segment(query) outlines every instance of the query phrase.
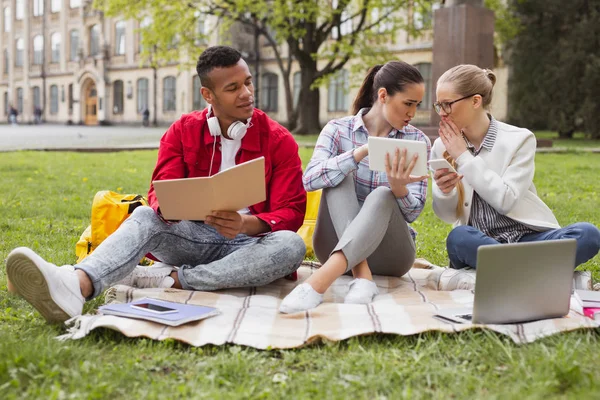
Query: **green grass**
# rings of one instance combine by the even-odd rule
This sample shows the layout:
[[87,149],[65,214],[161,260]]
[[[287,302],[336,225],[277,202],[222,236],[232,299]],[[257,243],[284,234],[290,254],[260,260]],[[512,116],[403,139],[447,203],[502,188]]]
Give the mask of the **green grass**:
[[[23,300],[7,293],[5,270],[0,267],[0,398],[271,398],[356,398],[360,399],[437,398],[596,398],[600,395],[600,337],[596,331],[581,331],[550,337],[529,345],[517,346],[506,337],[485,331],[477,331],[452,334],[431,333],[409,337],[375,336],[356,338],[340,343],[324,343],[297,350],[279,351],[261,351],[235,346],[193,348],[173,341],[157,342],[145,339],[129,339],[109,330],[100,330],[79,341],[57,342],[52,338],[62,332],[61,328],[46,325],[41,317]],[[92,196],[101,189],[144,194],[156,159],[156,151],[141,152],[94,154],[39,152],[3,153],[0,157],[0,261],[16,246],[27,245],[57,265],[75,262],[74,244],[89,221]],[[600,189],[595,172],[600,170],[600,155],[586,154],[541,154],[537,156],[536,185],[541,196],[555,212],[561,224],[587,220],[600,226],[600,215],[597,211]],[[435,217],[430,202],[414,226],[418,231],[418,255],[440,265],[447,263],[443,240],[450,228]],[[595,279],[600,279],[600,260],[598,256],[581,268],[593,271]],[[312,149],[301,149],[301,157],[307,162]],[[101,304],[99,299],[86,305],[87,312]]]

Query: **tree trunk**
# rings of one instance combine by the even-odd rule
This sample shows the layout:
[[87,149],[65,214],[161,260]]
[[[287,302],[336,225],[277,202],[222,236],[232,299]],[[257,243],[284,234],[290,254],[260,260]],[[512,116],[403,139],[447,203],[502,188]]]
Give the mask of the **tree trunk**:
[[298,125],[294,131],[295,134],[304,135],[315,134],[319,134],[321,129],[319,118],[319,112],[320,104],[319,89],[311,90],[308,87],[301,95],[298,106],[298,113],[299,117],[298,121]]
[[297,114],[294,109],[293,98],[293,94],[292,87],[290,83],[290,71],[289,69],[282,71],[283,77],[286,107],[287,123],[287,129],[291,132],[296,128],[297,120]]
[[312,59],[309,65],[301,65],[301,90],[299,99],[297,112],[298,118],[298,124],[294,130],[294,133],[299,135],[318,134],[321,129],[319,119],[320,103],[319,88],[310,89],[317,72],[317,64]]

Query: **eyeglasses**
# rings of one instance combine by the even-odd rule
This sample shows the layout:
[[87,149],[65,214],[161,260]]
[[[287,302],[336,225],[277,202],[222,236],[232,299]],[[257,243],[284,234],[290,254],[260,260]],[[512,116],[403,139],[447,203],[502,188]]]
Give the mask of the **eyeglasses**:
[[450,114],[452,111],[452,105],[455,103],[460,101],[474,96],[478,94],[472,94],[467,96],[466,96],[450,102],[437,102],[433,103],[433,106],[436,112],[436,113],[440,114],[442,110],[447,114]]

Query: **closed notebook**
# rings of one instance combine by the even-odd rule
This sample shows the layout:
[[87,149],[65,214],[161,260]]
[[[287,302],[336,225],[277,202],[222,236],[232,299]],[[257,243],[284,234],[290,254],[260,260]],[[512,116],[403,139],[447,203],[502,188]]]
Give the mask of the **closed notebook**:
[[583,290],[579,289],[575,291],[581,301],[583,308],[600,308],[600,292],[588,290]]
[[[200,320],[220,314],[218,309],[211,307],[184,304],[149,298],[144,298],[133,302],[127,303],[106,305],[99,307],[99,311],[103,314],[130,318],[147,320],[171,326],[178,326],[190,322]],[[166,312],[158,312],[148,311],[131,306],[145,305],[154,305],[162,309],[163,307],[170,310]]]

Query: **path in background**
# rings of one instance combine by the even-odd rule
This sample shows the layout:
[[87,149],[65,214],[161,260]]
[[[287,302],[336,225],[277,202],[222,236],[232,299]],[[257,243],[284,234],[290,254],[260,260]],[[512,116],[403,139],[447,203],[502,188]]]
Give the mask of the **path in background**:
[[147,128],[132,126],[120,126],[100,127],[54,125],[20,125],[16,126],[0,125],[0,151],[56,149],[83,149],[98,150],[102,149],[149,148],[158,148],[159,141],[167,128],[163,127],[157,128]]
[[[42,125],[20,125],[16,126],[0,125],[0,151],[31,150],[73,150],[102,151],[148,149],[157,149],[161,138],[168,128],[164,127],[118,126],[73,126],[44,124]],[[549,152],[582,151],[600,153],[600,140],[585,140],[579,137],[573,140],[555,140],[552,148],[538,148],[538,152]],[[300,147],[307,148],[313,148],[318,135],[295,136]],[[551,136],[552,132],[540,132],[540,138],[546,138]]]

